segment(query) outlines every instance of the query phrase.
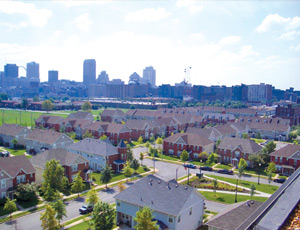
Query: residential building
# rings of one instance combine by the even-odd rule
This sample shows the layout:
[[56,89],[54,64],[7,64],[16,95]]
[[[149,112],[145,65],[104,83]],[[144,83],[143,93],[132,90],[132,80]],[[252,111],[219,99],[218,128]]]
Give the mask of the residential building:
[[262,148],[260,145],[256,144],[253,140],[249,139],[236,138],[228,137],[224,137],[221,141],[217,149],[217,152],[220,156],[220,162],[231,164],[236,167],[238,167],[239,161],[241,158],[245,159],[249,167],[250,165],[251,167],[251,163],[249,159],[249,156],[253,154],[257,154]]
[[265,101],[263,102],[270,101],[272,98],[272,85],[262,83],[258,85],[248,85],[248,101],[255,102],[260,102]]
[[61,166],[65,169],[65,176],[68,178],[69,182],[72,182],[76,176],[79,171],[80,171],[80,176],[86,181],[88,181],[89,176],[88,178],[89,161],[85,158],[82,156],[75,153],[70,152],[64,149],[58,148],[60,149],[53,149],[45,151],[42,153],[32,157],[30,161],[35,169],[36,171],[35,177],[35,181],[37,184],[41,184],[43,180],[42,176],[47,162],[53,159],[57,160]]
[[83,71],[83,82],[85,86],[87,86],[91,84],[94,84],[96,79],[96,60],[94,59],[86,59],[88,60],[84,60]]
[[35,170],[28,158],[24,155],[20,155],[18,156],[2,158],[1,157],[0,164],[0,199],[7,197],[11,199],[13,198],[13,193],[16,186],[21,183],[28,183],[35,182]]
[[15,124],[8,124],[4,123],[0,128],[0,143],[5,146],[10,146],[8,147],[13,148],[14,146],[12,142],[15,138],[17,141],[19,146],[20,145],[25,146],[26,142],[25,139],[27,135],[32,131],[25,127]]
[[298,145],[287,144],[287,145],[280,149],[275,151],[270,154],[270,161],[275,163],[275,164],[277,171],[283,174],[290,175],[300,167],[300,146]]
[[144,137],[142,138],[148,140],[151,136],[155,136],[156,132],[156,127],[154,126],[154,122],[146,120],[129,120],[126,122],[126,126],[131,130],[131,140],[133,140],[135,141],[139,139],[139,137]]
[[103,170],[107,165],[117,172],[118,172],[123,168],[123,164],[126,163],[127,155],[127,147],[123,140],[119,144],[116,148],[110,143],[108,141],[104,141],[99,139],[86,138],[82,140],[67,147],[68,151],[78,154],[89,160],[89,164],[91,169],[96,170]]
[[52,84],[54,83],[58,83],[58,71],[56,70],[52,70],[48,71],[48,83]]
[[83,119],[91,121],[94,121],[94,117],[93,116],[90,112],[79,111],[75,113],[70,113],[67,118],[74,119]]
[[63,118],[59,116],[55,116],[44,114],[40,116],[35,120],[35,123],[37,128],[41,128],[41,127],[49,129],[53,129],[58,132],[60,131],[62,124],[64,120]]
[[152,87],[156,87],[156,70],[151,66],[147,67],[143,70],[143,78],[147,80],[147,82],[149,82]]
[[122,110],[118,109],[104,109],[102,113],[101,114],[101,121],[105,122],[109,122],[122,123],[120,122],[125,121],[125,114]]
[[51,130],[47,130],[35,129],[25,138],[26,142],[26,149],[29,154],[34,154],[39,153],[45,150],[60,148],[65,148],[69,145],[73,143],[73,140],[65,134]]
[[183,150],[186,150],[189,154],[189,158],[192,159],[198,159],[199,157],[199,153],[204,152],[208,153],[209,154],[213,152],[214,148],[214,142],[211,141],[207,138],[203,136],[197,134],[191,133],[177,133],[166,138],[163,142],[163,149],[164,153],[168,155],[172,155],[180,157],[181,154]]
[[156,220],[161,229],[178,230],[197,230],[202,224],[204,208],[204,198],[196,189],[183,185],[178,184],[175,182],[168,182],[150,174],[149,176],[143,178],[115,196],[116,202],[116,212],[117,210],[116,218],[117,224],[122,223],[126,224],[133,229],[137,223],[134,221],[137,212],[147,205],[153,212],[154,219]]
[[61,129],[68,133],[73,132],[75,133],[77,138],[80,139],[82,138],[86,131],[86,129],[91,123],[92,125],[92,121],[89,120],[81,119],[67,118],[63,120],[61,127]]
[[39,80],[40,78],[39,68],[39,64],[35,62],[29,62],[31,63],[27,63],[27,66],[26,77],[31,79],[35,79]]
[[282,106],[278,105],[276,108],[275,112],[275,116],[273,117],[277,117],[285,119],[289,119],[290,121],[290,125],[298,125],[300,122],[300,107],[294,107],[290,104],[286,106]]

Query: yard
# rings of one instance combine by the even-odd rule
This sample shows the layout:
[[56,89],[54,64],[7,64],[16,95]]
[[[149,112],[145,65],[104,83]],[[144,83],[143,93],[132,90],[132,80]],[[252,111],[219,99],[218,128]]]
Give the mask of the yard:
[[227,165],[221,164],[219,164],[215,166],[215,168],[222,169],[232,170],[231,169],[231,167]]
[[36,206],[42,203],[42,201],[38,199],[37,199],[30,201],[25,201],[27,202],[23,201],[18,201],[17,203],[22,206],[22,207],[26,209],[26,208],[30,208],[31,207]]
[[[2,149],[10,152],[10,154],[15,156],[24,155],[26,151],[26,149],[15,149],[17,150],[1,147],[0,148],[0,152],[1,150]],[[33,156],[29,155],[26,155],[27,158],[31,158]]]

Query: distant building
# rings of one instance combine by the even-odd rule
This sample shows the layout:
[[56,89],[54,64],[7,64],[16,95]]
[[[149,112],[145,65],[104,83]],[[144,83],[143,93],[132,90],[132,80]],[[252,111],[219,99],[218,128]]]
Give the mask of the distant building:
[[141,78],[135,71],[134,73],[130,75],[128,84],[139,84],[139,82]]
[[27,63],[27,67],[26,76],[27,78],[40,79],[39,68],[39,64],[35,62],[29,62],[31,63]]
[[49,72],[48,70],[48,83],[57,83],[58,81],[58,71],[54,70],[50,70]]
[[120,79],[112,79],[112,81],[109,81],[109,84],[112,85],[124,85],[124,81],[123,81]]
[[94,59],[86,59],[88,60],[84,60],[83,73],[83,81],[84,85],[89,86],[87,85],[93,84],[95,83],[96,77],[96,60]]
[[102,84],[108,84],[109,80],[109,77],[107,73],[105,72],[107,71],[102,71],[100,74],[99,76],[98,74],[97,83]]
[[248,101],[254,101],[252,102],[263,101],[268,101],[272,99],[272,85],[262,83],[258,85],[248,85]]
[[6,64],[4,67],[4,76],[7,78],[18,78],[19,73],[18,70],[18,66],[15,64]]
[[300,108],[298,107],[294,107],[290,104],[291,105],[284,106],[280,106],[276,107],[275,113],[275,117],[279,117],[285,119],[289,119],[290,121],[290,125],[298,125],[300,122]]
[[156,85],[156,70],[151,66],[147,67],[143,70],[143,78],[148,81],[151,85],[153,87],[157,86]]

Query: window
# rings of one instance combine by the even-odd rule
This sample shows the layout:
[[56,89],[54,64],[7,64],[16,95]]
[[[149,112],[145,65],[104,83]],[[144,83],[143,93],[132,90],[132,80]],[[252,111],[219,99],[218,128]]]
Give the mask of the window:
[[71,165],[71,170],[72,172],[77,171],[78,171],[78,165]]
[[30,175],[31,179],[33,177],[33,173],[31,173]]
[[117,200],[117,206],[120,206],[120,202],[121,201]]
[[1,199],[5,198],[6,196],[6,192],[2,192],[1,195]]
[[192,215],[192,208],[190,208],[189,215]]
[[6,180],[1,180],[1,188],[6,188]]
[[280,163],[282,163],[282,157],[280,157]]
[[26,182],[26,176],[24,175],[19,175],[21,176],[17,176],[17,184],[24,183]]
[[169,215],[168,221],[171,223],[173,223],[173,216]]
[[294,162],[294,166],[298,165],[297,164],[297,160],[295,158]]
[[181,221],[181,215],[179,215],[178,218],[178,223],[182,222]]
[[275,157],[275,162],[279,161],[278,160],[278,157],[276,155]]

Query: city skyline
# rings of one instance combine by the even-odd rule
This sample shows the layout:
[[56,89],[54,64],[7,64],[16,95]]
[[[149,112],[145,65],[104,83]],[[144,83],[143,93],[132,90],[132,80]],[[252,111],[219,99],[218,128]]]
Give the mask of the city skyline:
[[[191,81],[193,85],[222,85],[257,84],[264,82],[281,89],[292,87],[300,89],[299,75],[300,69],[300,27],[299,2],[288,2],[272,1],[254,2],[244,1],[240,2],[177,1],[128,1],[124,2],[116,1],[98,1],[86,2],[76,1],[26,2],[6,1],[1,3],[0,14],[1,21],[0,28],[3,34],[0,44],[1,55],[0,60],[1,72],[6,63],[15,63],[19,66],[25,66],[29,62],[34,61],[40,64],[40,81],[47,81],[48,71],[53,69],[58,70],[60,79],[68,79],[82,82],[83,64],[84,59],[96,59],[96,76],[105,70],[112,80],[119,78],[126,82],[131,74],[136,71],[142,77],[144,67],[153,66],[156,71],[156,85],[169,84],[173,85],[180,82],[184,79],[184,70],[187,66],[191,66]],[[26,76],[25,70],[19,68],[19,76]]]

